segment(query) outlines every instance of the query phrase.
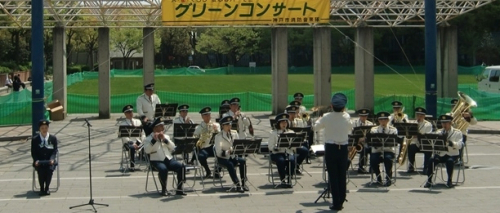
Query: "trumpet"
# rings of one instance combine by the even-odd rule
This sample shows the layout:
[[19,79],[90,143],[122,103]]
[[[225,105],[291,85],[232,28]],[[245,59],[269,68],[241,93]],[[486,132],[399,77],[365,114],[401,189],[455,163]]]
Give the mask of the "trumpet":
[[406,124],[406,120],[403,120],[405,116],[404,110],[405,110],[404,106],[403,108],[400,109],[402,110],[398,110],[398,111],[394,113],[394,117],[392,121],[392,123],[398,123],[405,122]]

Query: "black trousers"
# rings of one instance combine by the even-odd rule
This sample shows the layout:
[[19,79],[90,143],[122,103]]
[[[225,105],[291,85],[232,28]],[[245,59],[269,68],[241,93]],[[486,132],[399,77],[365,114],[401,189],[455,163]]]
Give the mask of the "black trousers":
[[[410,165],[409,164],[409,169],[414,169],[416,168],[415,163],[415,159],[416,153],[420,151],[419,146],[418,148],[416,144],[410,144],[409,148],[408,149],[408,158]],[[423,168],[424,173],[426,173],[428,165],[428,162],[431,157],[431,153],[429,152],[424,152],[424,170]]]
[[53,170],[54,171],[51,167],[52,166],[39,166],[34,168],[36,169],[38,175],[38,179],[41,191],[49,191],[49,188],[53,174]]
[[330,191],[331,191],[334,206],[342,206],[345,200],[346,196],[346,178],[348,154],[348,150],[347,145],[325,144],[325,162],[328,173]]

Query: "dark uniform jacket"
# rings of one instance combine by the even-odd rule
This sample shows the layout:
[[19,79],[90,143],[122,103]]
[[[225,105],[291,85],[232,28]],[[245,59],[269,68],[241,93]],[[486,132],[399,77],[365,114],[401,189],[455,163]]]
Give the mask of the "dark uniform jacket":
[[[46,144],[42,142],[44,138],[43,139],[39,133],[32,138],[31,150],[31,154],[33,159],[33,165],[34,167],[36,161],[39,161],[39,165],[42,166],[48,166],[53,170],[57,164],[56,160],[56,156],[58,152],[58,143],[57,138],[53,135],[49,135],[48,140]],[[53,165],[49,165],[50,160],[54,160],[54,164]]]

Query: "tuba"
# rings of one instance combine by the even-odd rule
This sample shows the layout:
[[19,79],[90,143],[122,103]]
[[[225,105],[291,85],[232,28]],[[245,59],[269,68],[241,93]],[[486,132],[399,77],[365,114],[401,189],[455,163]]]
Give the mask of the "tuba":
[[472,107],[477,107],[477,103],[474,100],[464,93],[459,91],[458,94],[459,100],[457,104],[455,106],[450,113],[450,114],[453,118],[452,122],[453,126],[461,131],[466,131],[469,125],[468,121],[463,118],[462,114],[466,112]]

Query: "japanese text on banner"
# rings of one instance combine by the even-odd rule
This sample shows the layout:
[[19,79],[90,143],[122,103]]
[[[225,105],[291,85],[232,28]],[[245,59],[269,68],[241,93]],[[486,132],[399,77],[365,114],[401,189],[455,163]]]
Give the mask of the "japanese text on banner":
[[164,26],[180,26],[203,25],[247,25],[262,24],[266,25],[271,24],[299,24],[322,23],[329,23],[330,1],[326,0],[231,0],[162,0],[162,21]]

